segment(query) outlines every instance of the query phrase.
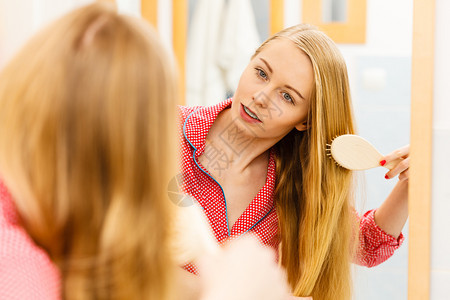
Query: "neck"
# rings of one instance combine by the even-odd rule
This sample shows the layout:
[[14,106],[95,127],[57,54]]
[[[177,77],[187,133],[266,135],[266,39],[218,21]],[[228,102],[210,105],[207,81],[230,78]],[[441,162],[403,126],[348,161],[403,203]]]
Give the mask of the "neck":
[[249,134],[248,131],[240,129],[239,125],[231,117],[231,113],[230,109],[226,109],[220,113],[213,124],[206,139],[206,144],[210,151],[215,151],[223,153],[222,157],[227,159],[229,166],[243,172],[252,164],[259,161],[268,161],[269,153],[270,148],[280,140],[273,138],[274,139],[259,138]]

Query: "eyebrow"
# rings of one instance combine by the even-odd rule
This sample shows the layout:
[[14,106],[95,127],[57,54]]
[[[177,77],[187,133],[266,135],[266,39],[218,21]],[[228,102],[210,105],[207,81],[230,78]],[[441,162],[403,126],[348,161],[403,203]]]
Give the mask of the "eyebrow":
[[267,61],[262,58],[260,58],[261,62],[262,60],[268,69],[269,69],[270,73],[273,73],[273,71],[271,67],[268,63]]
[[286,88],[290,89],[296,93],[297,93],[297,94],[301,99],[306,100],[301,94],[301,93],[297,91],[297,90],[292,87],[288,85],[285,85]]

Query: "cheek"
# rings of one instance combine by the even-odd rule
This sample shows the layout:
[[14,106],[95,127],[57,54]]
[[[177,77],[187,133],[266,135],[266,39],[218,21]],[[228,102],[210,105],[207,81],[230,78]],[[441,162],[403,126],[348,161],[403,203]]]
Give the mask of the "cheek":
[[288,104],[284,105],[281,113],[279,116],[278,121],[277,123],[281,126],[290,127],[294,127],[300,123],[304,122],[306,120],[307,116],[307,110],[305,109],[297,110],[292,109],[292,107],[286,107],[286,105],[290,105],[292,104]]

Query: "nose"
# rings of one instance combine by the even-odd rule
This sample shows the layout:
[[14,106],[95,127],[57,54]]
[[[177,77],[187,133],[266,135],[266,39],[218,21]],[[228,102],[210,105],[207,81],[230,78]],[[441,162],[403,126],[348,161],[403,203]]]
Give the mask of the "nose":
[[259,90],[253,94],[253,100],[257,106],[264,107],[264,108],[268,106],[270,102],[270,96],[269,98],[270,93],[269,89],[266,87],[264,88]]

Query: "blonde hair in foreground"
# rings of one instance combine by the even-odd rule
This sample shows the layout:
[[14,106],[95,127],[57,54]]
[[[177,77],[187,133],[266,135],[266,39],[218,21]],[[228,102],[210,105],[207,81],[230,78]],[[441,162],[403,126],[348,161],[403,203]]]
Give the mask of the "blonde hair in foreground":
[[175,131],[175,114],[174,67],[153,30],[141,20],[119,15],[111,5],[97,3],[79,9],[61,18],[31,39],[0,74],[0,172],[13,195],[24,227],[36,243],[45,249],[61,271],[63,299],[170,299],[169,281],[172,273],[172,263],[168,250],[171,213],[165,190],[170,175],[175,173],[172,167],[175,155],[172,138]]
[[334,43],[323,33],[308,25],[297,25],[279,32],[267,40],[257,51],[255,55],[268,43],[277,39],[289,39],[311,59],[314,72],[314,86],[310,101],[308,120],[309,128],[303,132],[293,130],[277,144],[277,176],[276,199],[282,245],[281,250],[281,264],[286,268],[289,282],[296,296],[313,296],[314,300],[339,300],[350,299],[352,286],[350,263],[354,251],[353,242],[359,240],[351,236],[358,232],[355,215],[352,211],[353,197],[353,180],[351,172],[335,165],[326,155],[326,144],[338,135],[355,132],[346,67],[344,60]]

